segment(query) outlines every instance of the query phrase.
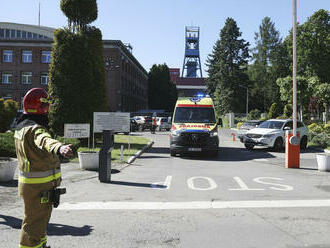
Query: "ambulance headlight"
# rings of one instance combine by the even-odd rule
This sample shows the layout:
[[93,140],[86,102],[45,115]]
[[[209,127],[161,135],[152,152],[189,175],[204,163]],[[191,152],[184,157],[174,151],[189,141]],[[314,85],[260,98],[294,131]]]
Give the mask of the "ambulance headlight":
[[171,132],[171,136],[175,137],[180,136],[180,132],[177,130],[172,130]]
[[210,132],[210,137],[214,137],[218,136],[218,132]]

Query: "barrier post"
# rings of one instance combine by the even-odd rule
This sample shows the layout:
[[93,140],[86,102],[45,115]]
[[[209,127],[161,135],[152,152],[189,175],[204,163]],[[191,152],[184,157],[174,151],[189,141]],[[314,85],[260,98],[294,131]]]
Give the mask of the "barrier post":
[[[292,137],[294,137],[294,136],[292,131],[286,131],[286,135],[285,137],[286,141],[285,152],[285,162],[286,168],[300,168],[300,145],[299,138],[296,142],[292,142]],[[298,131],[297,133],[297,137],[300,137],[300,135]],[[291,138],[291,142],[290,140]]]
[[99,181],[104,183],[108,183],[111,182],[111,151],[114,145],[114,138],[113,131],[111,130],[103,130],[103,145],[99,153]]

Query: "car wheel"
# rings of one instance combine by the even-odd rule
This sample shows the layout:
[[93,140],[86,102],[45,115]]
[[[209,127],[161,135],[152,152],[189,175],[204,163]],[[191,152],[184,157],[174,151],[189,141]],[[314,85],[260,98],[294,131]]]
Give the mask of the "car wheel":
[[283,147],[283,142],[282,138],[277,138],[275,141],[273,148],[274,151],[281,152],[283,150],[284,146]]
[[300,149],[302,150],[306,150],[307,146],[307,137],[305,136],[304,135],[300,142]]
[[244,144],[245,148],[248,150],[253,150],[254,146],[253,144]]

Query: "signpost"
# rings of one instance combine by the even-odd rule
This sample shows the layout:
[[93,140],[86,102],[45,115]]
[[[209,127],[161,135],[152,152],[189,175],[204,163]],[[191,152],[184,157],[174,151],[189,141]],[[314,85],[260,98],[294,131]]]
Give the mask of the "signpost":
[[94,146],[94,133],[101,133],[105,130],[110,130],[114,132],[118,132],[129,133],[130,131],[130,113],[128,112],[94,112],[93,125],[93,148]]
[[88,146],[89,148],[90,130],[90,125],[89,123],[87,124],[64,124],[64,138],[88,138]]

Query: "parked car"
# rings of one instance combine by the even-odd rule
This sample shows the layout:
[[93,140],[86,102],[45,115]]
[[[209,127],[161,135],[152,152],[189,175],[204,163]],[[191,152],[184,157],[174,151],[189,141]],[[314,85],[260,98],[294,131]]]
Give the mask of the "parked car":
[[138,124],[134,118],[130,118],[130,131],[133,132],[138,131],[139,126],[138,125]]
[[159,131],[164,130],[169,131],[171,128],[171,123],[168,122],[168,118],[166,117],[157,117],[157,130]]
[[133,118],[137,123],[139,132],[140,131],[144,131],[146,129],[150,129],[151,127],[152,122],[152,118],[149,116],[134,116]]
[[238,130],[238,137],[243,144],[243,137],[246,133],[247,131],[257,127],[264,121],[258,120],[249,120],[245,122],[240,126],[240,128]]
[[[243,137],[243,141],[245,146],[248,150],[252,150],[256,146],[261,146],[270,147],[277,151],[283,150],[285,146],[285,131],[293,129],[293,121],[289,119],[270,119],[262,123],[256,128],[249,130]],[[298,121],[297,124],[297,130],[300,134],[300,147],[302,150],[306,149],[307,145],[308,129],[302,122]]]

